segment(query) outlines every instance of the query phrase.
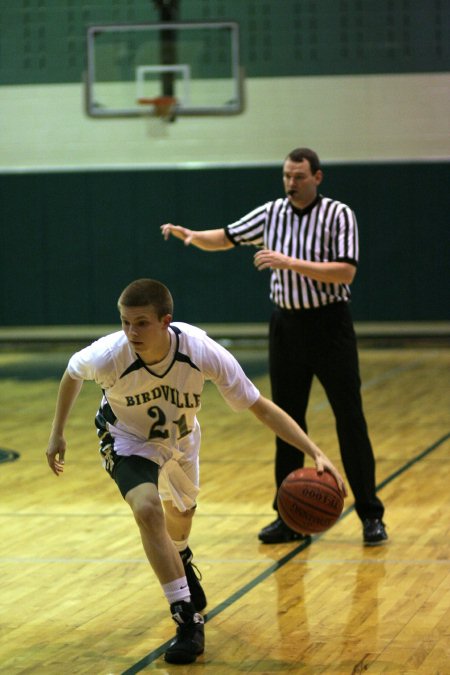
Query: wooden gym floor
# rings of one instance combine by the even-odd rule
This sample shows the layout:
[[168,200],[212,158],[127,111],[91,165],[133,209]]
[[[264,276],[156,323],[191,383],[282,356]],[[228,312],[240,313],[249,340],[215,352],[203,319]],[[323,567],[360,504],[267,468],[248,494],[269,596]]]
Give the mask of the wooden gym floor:
[[[450,349],[441,343],[418,347],[413,344],[396,348],[360,348],[365,409],[376,454],[378,491],[384,502],[390,542],[384,547],[364,548],[361,543],[361,528],[348,497],[341,521],[310,544],[259,545],[257,531],[273,518],[273,438],[249,413],[232,413],[211,384],[206,387],[203,404],[202,488],[191,541],[208,599],[205,654],[192,666],[168,666],[161,656],[174,631],[165,599],[146,562],[132,516],[100,464],[92,421],[99,399],[99,390],[88,382],[83,389],[67,431],[68,447],[65,474],[57,479],[48,469],[44,456],[59,378],[70,352],[68,345],[41,350],[31,347],[0,350],[0,447],[5,461],[0,462],[0,568],[1,574],[0,673],[28,675],[129,675],[148,672],[192,674],[267,673],[343,674],[370,673],[442,675],[450,673],[450,529],[449,506],[450,463]],[[333,418],[320,386],[313,389],[309,415],[310,434],[340,467]],[[244,348],[237,355],[263,393],[269,394],[264,348],[254,352]]]

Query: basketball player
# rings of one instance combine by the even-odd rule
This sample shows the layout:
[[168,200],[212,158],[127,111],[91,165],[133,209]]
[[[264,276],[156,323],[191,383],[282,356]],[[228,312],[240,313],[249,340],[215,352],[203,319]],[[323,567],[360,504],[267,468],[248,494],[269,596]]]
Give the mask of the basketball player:
[[102,388],[103,397],[95,420],[105,469],[116,483],[123,497],[130,507],[139,528],[145,553],[168,601],[172,616],[177,625],[177,635],[166,651],[165,661],[178,664],[191,663],[204,651],[204,622],[201,612],[206,606],[206,597],[192,566],[192,554],[188,542],[199,489],[199,460],[200,430],[197,418],[205,379],[213,381],[227,403],[236,411],[249,410],[264,424],[291,445],[312,457],[319,472],[326,470],[334,475],[344,495],[344,482],[333,464],[290,417],[272,402],[262,396],[232,355],[198,328],[184,323],[172,323],[173,303],[169,290],[159,281],[140,278],[125,288],[118,301],[122,330],[106,336],[73,355],[61,380],[47,453],[48,464],[57,477],[63,471],[66,447],[64,429],[72,407],[80,392],[84,380],[93,380]]
[[[364,545],[373,546],[385,543],[388,538],[383,521],[384,507],[376,493],[375,462],[362,405],[357,345],[350,309],[350,286],[356,274],[359,252],[356,216],[347,205],[318,193],[323,177],[319,156],[309,148],[295,148],[285,159],[283,166],[283,182],[285,197],[265,203],[224,228],[197,231],[168,223],[161,227],[165,239],[172,235],[203,250],[211,251],[232,249],[240,245],[252,245],[262,249],[255,252],[254,263],[258,270],[271,269],[270,295],[273,305],[269,337],[270,376],[273,400],[307,431],[306,414],[313,377],[317,377],[323,386],[334,413],[342,460],[349,483],[355,498],[355,509],[362,522]],[[302,457],[282,439],[276,438],[275,475],[277,489],[288,474],[302,465]],[[292,541],[302,536],[290,529],[277,514],[276,519],[259,532],[259,540],[268,544]],[[272,508],[278,509],[275,497]]]

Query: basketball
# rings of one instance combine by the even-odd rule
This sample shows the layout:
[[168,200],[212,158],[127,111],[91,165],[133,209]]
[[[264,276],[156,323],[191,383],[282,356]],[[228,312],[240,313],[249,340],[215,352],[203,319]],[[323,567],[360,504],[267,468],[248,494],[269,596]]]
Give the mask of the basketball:
[[285,478],[278,491],[277,502],[279,513],[286,525],[296,532],[303,534],[311,534],[323,532],[331,527],[338,519],[343,510],[344,499],[332,474],[326,471],[319,475],[315,468],[302,468],[292,472]]

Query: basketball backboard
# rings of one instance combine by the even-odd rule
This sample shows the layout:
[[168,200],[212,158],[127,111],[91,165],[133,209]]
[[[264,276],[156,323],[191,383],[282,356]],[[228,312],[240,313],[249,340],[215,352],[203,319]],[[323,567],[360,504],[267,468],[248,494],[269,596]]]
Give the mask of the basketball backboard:
[[239,28],[236,22],[163,22],[143,24],[92,26],[88,28],[87,41],[88,68],[86,86],[86,102],[88,114],[94,117],[108,117],[141,115],[144,111],[138,100],[168,96],[176,98],[176,115],[226,115],[240,113],[243,108],[241,73],[239,58]]

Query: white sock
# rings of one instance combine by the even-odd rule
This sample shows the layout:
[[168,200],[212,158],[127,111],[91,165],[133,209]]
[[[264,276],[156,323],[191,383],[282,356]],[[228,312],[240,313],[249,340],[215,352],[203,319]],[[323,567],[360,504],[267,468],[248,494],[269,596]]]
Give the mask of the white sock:
[[187,581],[186,576],[185,576],[162,585],[163,591],[170,605],[174,603],[174,602],[183,601],[189,602],[191,598],[189,588]]

